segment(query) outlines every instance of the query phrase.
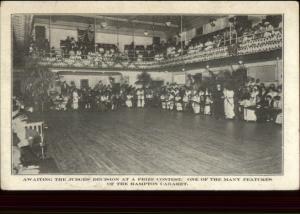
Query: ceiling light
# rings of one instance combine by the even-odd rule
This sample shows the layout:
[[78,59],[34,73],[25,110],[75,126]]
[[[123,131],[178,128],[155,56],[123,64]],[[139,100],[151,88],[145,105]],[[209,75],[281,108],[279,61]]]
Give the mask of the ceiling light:
[[107,22],[102,22],[101,25],[104,29],[105,28],[107,27]]
[[169,20],[167,23],[166,21],[166,24],[169,28],[171,24],[171,23]]
[[148,36],[148,31],[144,31],[144,35],[147,36]]

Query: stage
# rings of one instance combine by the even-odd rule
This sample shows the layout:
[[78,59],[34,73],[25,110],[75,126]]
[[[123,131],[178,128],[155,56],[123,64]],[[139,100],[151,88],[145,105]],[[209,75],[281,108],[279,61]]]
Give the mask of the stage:
[[59,174],[98,174],[121,175],[129,174],[150,175],[232,175],[277,175],[282,173],[282,131],[281,126],[273,124],[262,124],[251,122],[224,120],[216,120],[210,116],[196,115],[191,113],[173,112],[165,111],[157,108],[133,109],[124,108],[117,111],[103,113],[99,112],[48,112],[43,114],[48,127],[45,138],[48,145],[48,155],[54,159],[59,170]]

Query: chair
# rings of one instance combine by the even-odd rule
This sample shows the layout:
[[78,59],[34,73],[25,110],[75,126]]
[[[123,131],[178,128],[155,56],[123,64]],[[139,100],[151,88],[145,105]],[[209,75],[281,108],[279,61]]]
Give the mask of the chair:
[[41,140],[40,144],[42,155],[42,159],[45,159],[44,146],[45,148],[44,137],[44,122],[42,121],[38,122],[32,122],[25,124],[25,130],[29,129],[34,130],[40,135]]
[[257,119],[255,111],[255,107],[245,107],[244,110],[244,120],[249,121],[256,121]]

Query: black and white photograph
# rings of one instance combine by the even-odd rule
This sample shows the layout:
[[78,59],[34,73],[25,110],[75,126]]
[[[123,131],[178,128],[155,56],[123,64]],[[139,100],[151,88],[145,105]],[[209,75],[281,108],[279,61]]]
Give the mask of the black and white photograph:
[[[256,179],[267,182],[270,176],[285,176],[285,157],[284,120],[286,115],[285,82],[286,75],[284,46],[285,36],[285,13],[229,13],[187,13],[183,12],[155,13],[114,13],[109,11],[74,13],[66,10],[66,13],[14,13],[10,14],[11,28],[10,34],[11,58],[11,78],[11,116],[10,154],[11,160],[10,175],[18,177],[27,176],[81,176],[162,176],[161,179],[132,180],[130,185],[137,185],[141,182],[147,182],[155,188],[163,183],[172,187],[188,185],[179,177],[199,177],[242,176],[243,181]],[[163,176],[175,176],[174,180]]]

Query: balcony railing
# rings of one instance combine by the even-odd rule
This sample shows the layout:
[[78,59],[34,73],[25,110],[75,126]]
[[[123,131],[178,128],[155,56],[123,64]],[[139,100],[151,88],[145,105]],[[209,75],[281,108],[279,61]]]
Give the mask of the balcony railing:
[[130,58],[125,56],[103,56],[99,54],[98,55],[94,53],[86,56],[82,55],[62,56],[57,53],[55,57],[50,54],[44,54],[44,56],[36,56],[39,64],[43,66],[67,68],[96,68],[133,69],[156,69],[179,65],[210,61],[211,60],[226,58],[231,56],[235,56],[251,54],[262,52],[266,52],[283,48],[282,47],[282,37],[280,31],[275,31],[272,35],[266,36],[262,34],[257,34],[247,35],[240,37],[236,37],[234,42],[230,42],[230,45],[212,48],[206,48],[202,50],[195,48],[191,51],[189,53],[170,58],[166,58],[160,57],[160,60],[153,60],[153,58],[142,57],[134,57]]

